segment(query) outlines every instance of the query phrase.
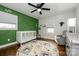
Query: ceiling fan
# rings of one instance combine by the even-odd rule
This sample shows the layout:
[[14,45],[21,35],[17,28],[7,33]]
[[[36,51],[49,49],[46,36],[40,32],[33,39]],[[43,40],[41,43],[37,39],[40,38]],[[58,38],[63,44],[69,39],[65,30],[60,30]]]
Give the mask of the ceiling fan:
[[50,11],[50,8],[41,8],[43,7],[45,3],[40,3],[36,5],[34,5],[30,3],[27,4],[29,5],[36,8],[37,9],[35,9],[32,11],[30,12],[32,13],[36,11],[37,11],[41,14],[39,15],[42,15],[42,10]]

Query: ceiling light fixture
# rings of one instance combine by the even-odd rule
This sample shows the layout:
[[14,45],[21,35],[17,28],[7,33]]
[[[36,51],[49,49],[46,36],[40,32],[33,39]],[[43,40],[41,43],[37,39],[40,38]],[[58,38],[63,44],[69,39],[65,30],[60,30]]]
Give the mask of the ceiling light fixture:
[[42,10],[50,11],[50,8],[41,8],[43,7],[45,3],[41,3],[36,5],[34,5],[30,3],[27,4],[29,5],[35,8],[35,9],[30,12],[32,13],[36,11],[37,11],[41,14],[39,15],[42,15]]
[[40,12],[41,10],[42,9],[38,9],[36,10]]

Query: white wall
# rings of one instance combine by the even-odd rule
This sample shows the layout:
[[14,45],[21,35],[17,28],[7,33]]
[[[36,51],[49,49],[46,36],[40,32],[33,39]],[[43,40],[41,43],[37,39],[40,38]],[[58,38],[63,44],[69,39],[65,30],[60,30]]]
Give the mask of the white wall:
[[[68,11],[61,13],[57,15],[44,19],[40,19],[39,21],[39,25],[46,25],[48,27],[54,27],[55,29],[54,33],[52,34],[50,34],[46,32],[46,28],[42,27],[41,26],[41,30],[39,32],[43,38],[46,38],[53,39],[55,35],[57,35],[62,34],[63,30],[66,30],[67,28],[67,22],[68,18],[72,18],[75,17],[75,11]],[[65,23],[61,28],[59,22],[61,22],[62,21]]]
[[77,7],[76,12],[77,24],[76,28],[77,28],[76,32],[79,33],[79,7]]

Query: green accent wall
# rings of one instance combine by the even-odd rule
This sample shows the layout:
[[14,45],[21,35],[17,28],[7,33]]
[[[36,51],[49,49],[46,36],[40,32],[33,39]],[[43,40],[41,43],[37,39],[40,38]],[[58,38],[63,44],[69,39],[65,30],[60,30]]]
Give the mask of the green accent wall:
[[[19,12],[13,10],[9,8],[5,7],[1,5],[0,6],[0,11],[6,12],[12,14],[16,15],[17,17],[18,15],[18,30],[0,30],[0,45],[3,45],[9,43],[17,41],[16,40],[16,31],[25,31],[32,30],[37,31],[38,27],[38,19],[25,15]],[[12,12],[8,12],[5,10],[8,10]],[[10,40],[11,41],[8,41],[8,37]]]

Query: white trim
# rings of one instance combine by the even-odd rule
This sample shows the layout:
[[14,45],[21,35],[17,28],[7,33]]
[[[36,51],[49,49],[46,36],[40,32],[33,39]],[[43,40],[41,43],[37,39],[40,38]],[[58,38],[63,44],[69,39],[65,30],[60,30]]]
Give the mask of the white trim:
[[4,44],[6,45],[1,45],[0,48],[9,47],[7,46],[13,45],[19,43],[17,42],[11,42],[13,43]]

